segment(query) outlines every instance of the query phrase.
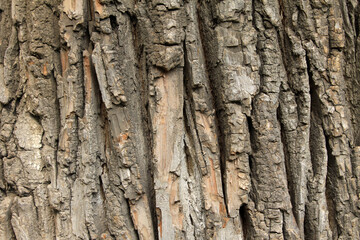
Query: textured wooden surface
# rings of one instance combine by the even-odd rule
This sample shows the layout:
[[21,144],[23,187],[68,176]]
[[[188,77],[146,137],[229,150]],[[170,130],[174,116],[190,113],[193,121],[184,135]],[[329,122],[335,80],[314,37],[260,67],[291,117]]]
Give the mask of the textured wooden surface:
[[359,1],[351,0],[138,0],[0,0],[0,239],[144,239],[222,239],[360,239],[360,80]]

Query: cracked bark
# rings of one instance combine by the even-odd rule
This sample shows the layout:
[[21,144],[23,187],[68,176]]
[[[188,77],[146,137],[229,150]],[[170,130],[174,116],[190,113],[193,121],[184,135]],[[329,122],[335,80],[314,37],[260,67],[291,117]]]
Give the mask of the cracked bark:
[[44,1],[16,0],[10,1],[0,0],[0,160],[0,239],[360,239],[360,148],[359,75],[359,2],[352,0],[307,1],[273,0],[210,1],[206,0],[137,1],[129,0],[66,0]]

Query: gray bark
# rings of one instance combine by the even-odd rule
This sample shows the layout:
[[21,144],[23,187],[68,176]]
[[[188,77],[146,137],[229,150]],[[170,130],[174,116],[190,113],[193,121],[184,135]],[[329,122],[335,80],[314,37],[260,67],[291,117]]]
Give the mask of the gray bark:
[[138,0],[0,0],[0,239],[273,239],[360,239],[360,73],[359,1],[353,0]]

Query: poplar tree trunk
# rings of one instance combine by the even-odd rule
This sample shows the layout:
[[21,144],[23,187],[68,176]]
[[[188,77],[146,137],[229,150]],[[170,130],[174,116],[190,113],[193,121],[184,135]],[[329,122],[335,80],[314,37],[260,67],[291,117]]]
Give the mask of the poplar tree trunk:
[[19,239],[225,239],[360,239],[360,54],[359,19],[360,1],[352,0],[69,0],[0,0],[0,240]]

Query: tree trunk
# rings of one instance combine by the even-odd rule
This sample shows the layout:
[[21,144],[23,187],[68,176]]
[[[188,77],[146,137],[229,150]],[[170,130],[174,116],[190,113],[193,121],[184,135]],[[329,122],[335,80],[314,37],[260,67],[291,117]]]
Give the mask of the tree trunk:
[[360,55],[359,18],[360,2],[355,0],[186,0],[0,0],[0,240],[21,239],[252,239],[360,239]]

